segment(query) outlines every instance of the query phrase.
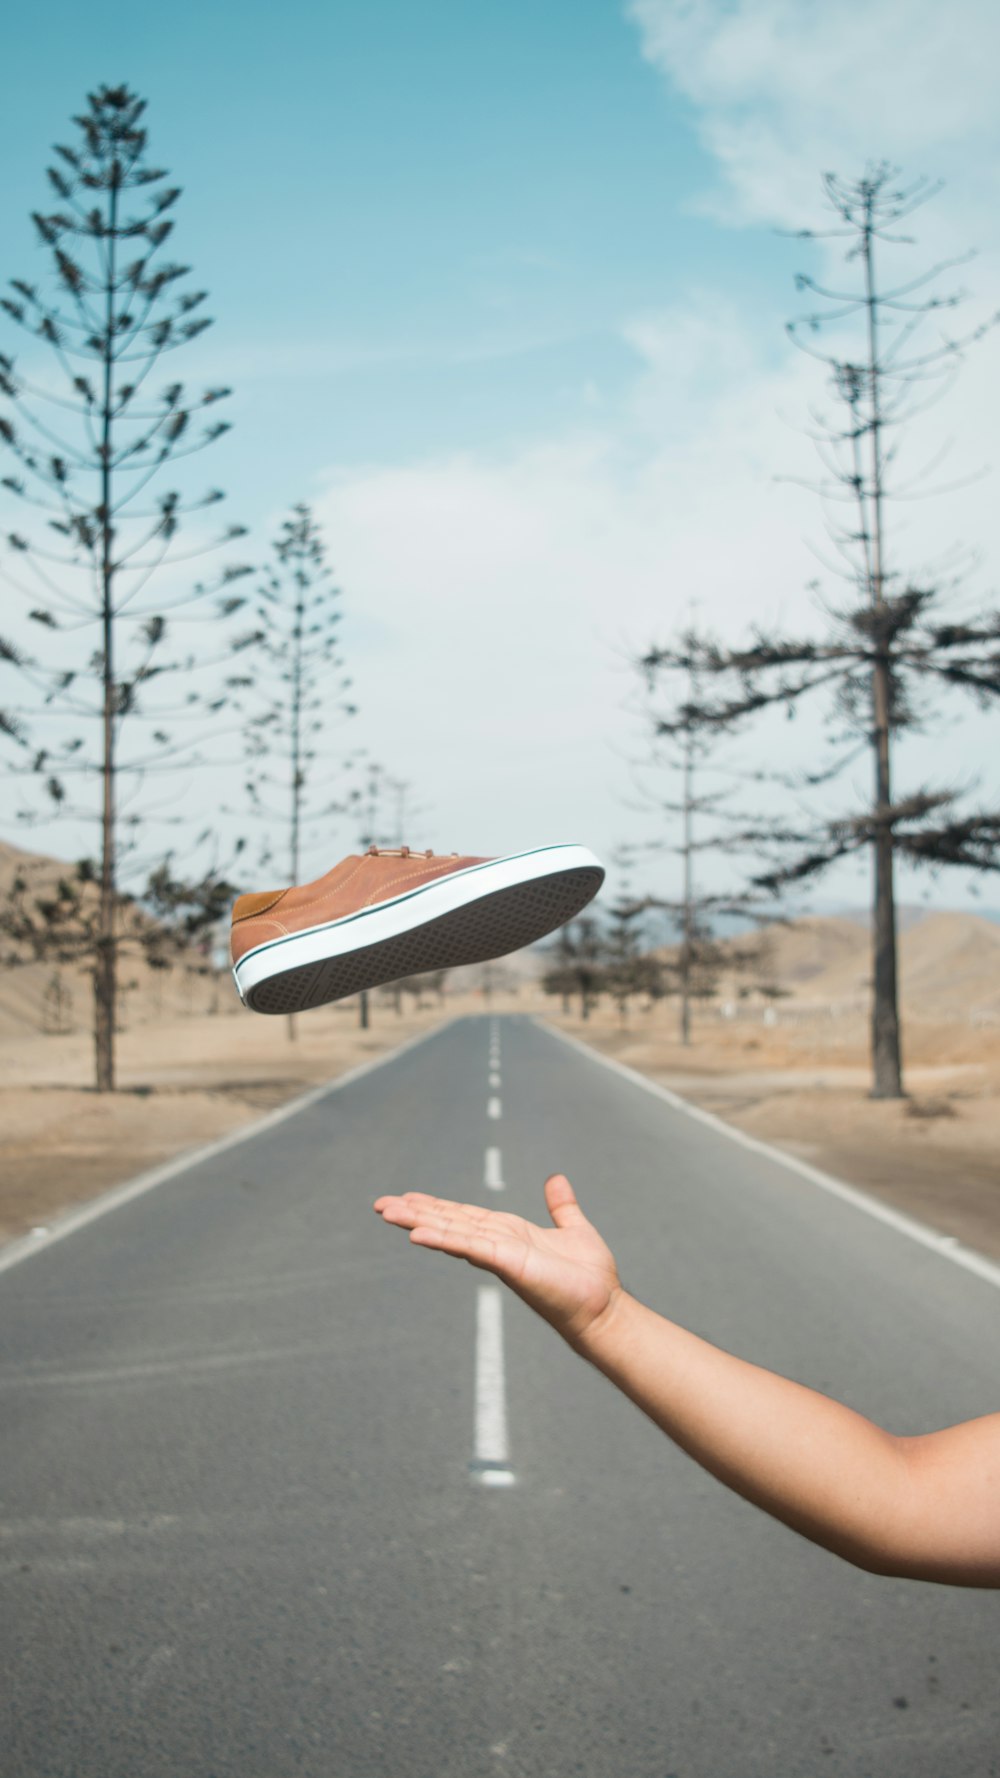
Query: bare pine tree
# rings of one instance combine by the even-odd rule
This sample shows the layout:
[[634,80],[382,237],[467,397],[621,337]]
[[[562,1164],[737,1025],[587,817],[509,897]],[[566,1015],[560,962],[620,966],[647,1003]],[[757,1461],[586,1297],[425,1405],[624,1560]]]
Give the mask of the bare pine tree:
[[647,930],[648,898],[637,899],[632,886],[632,874],[635,858],[632,848],[620,848],[615,860],[621,873],[619,893],[608,909],[608,921],[604,945],[603,980],[605,987],[617,1006],[622,1023],[626,1022],[630,1002],[636,995],[645,994],[650,1004],[666,993],[663,962],[649,947]]
[[[363,765],[363,784],[358,790],[356,799],[362,819],[361,846],[366,850],[379,844],[379,835],[383,818],[383,797],[387,789],[391,789],[394,781],[390,779],[384,767],[378,761],[368,760]],[[371,998],[368,990],[362,990],[358,997],[360,1029],[368,1029],[371,1021]]]
[[246,721],[248,768],[245,788],[250,807],[267,822],[267,840],[261,863],[270,863],[279,833],[283,836],[289,883],[302,881],[304,855],[329,842],[329,820],[344,813],[346,789],[338,783],[339,796],[330,795],[330,785],[343,777],[347,764],[333,748],[333,734],[357,711],[340,652],[340,589],[335,583],[321,534],[308,505],[298,504],[273,543],[273,562],[257,588],[256,618],[261,636],[256,677],[258,703]]
[[[966,347],[981,337],[986,327],[924,345],[915,338],[921,325],[953,308],[960,297],[934,293],[942,265],[888,288],[880,281],[880,251],[908,241],[896,231],[934,190],[923,180],[903,186],[892,169],[880,164],[852,183],[828,174],[823,183],[838,224],[830,233],[848,241],[847,262],[861,271],[856,286],[833,290],[803,275],[798,286],[830,305],[790,325],[791,334],[828,368],[834,415],[816,417],[815,436],[825,470],[819,492],[844,504],[849,517],[832,532],[853,596],[842,608],[829,610],[826,633],[798,638],[756,629],[751,643],[735,648],[692,634],[674,648],[651,650],[644,665],[654,674],[664,666],[682,667],[716,679],[720,690],[691,711],[700,731],[731,727],[774,705],[792,710],[813,692],[833,693],[836,755],[832,765],[797,781],[810,789],[836,778],[867,751],[872,761],[873,793],[866,807],[786,826],[783,846],[755,881],[774,892],[814,878],[841,858],[869,852],[873,879],[872,1095],[877,1098],[899,1098],[903,1090],[898,986],[894,866],[898,857],[933,868],[959,866],[982,872],[1000,869],[1000,809],[972,808],[955,789],[920,786],[900,795],[894,784],[893,741],[928,723],[945,688],[963,690],[985,707],[1000,697],[1000,611],[990,608],[948,616],[937,608],[954,585],[908,577],[890,551],[886,505],[894,493],[912,495],[915,487],[898,479],[898,433],[951,382]],[[842,334],[854,321],[858,330],[854,353],[823,353],[815,341],[828,321]]]
[[579,994],[581,1018],[587,1021],[606,983],[605,973],[607,960],[606,942],[598,921],[591,915],[584,915],[560,928],[554,942],[548,949],[552,962],[541,979],[545,993],[562,996],[564,1010],[568,1010],[570,996]]
[[[713,994],[722,969],[750,970],[763,954],[758,933],[728,944],[719,939],[720,923],[759,926],[774,915],[773,899],[751,883],[749,866],[742,869],[740,881],[727,891],[706,888],[698,868],[704,858],[723,860],[729,876],[750,851],[760,855],[764,833],[773,830],[763,817],[750,817],[745,807],[746,782],[759,783],[765,773],[741,770],[716,756],[720,733],[707,731],[700,720],[700,688],[696,674],[687,667],[681,686],[671,686],[668,699],[644,713],[655,731],[654,764],[659,775],[665,770],[677,784],[674,794],[644,789],[643,803],[668,818],[673,836],[649,842],[648,853],[673,855],[680,864],[679,894],[645,896],[645,906],[663,911],[677,937],[676,953],[664,970],[664,992],[677,994],[680,1008],[679,1033],[683,1046],[691,1044],[693,1004]],[[649,689],[661,689],[671,663],[662,651],[655,652],[655,666],[640,664]]]
[[[339,649],[340,592],[327,561],[325,545],[308,505],[298,504],[273,544],[273,562],[258,587],[256,616],[262,640],[256,657],[258,704],[246,722],[247,770],[245,789],[251,810],[266,821],[268,835],[261,866],[270,864],[278,834],[285,836],[289,884],[303,881],[303,857],[329,841],[331,819],[345,812],[347,764],[331,750],[334,732],[356,712]],[[295,1015],[288,1015],[288,1037],[295,1037]]]
[[[199,419],[229,392],[215,387],[190,400],[176,381],[153,393],[151,381],[165,356],[195,340],[211,322],[201,311],[206,293],[181,287],[189,269],[163,257],[179,192],[147,158],[143,102],[125,87],[103,87],[88,98],[74,146],[59,146],[48,177],[59,207],[33,216],[38,236],[52,258],[52,291],[15,279],[1,307],[30,338],[28,370],[0,355],[0,390],[9,408],[0,418],[0,442],[16,463],[2,485],[25,510],[24,528],[7,535],[12,564],[4,579],[26,596],[29,619],[45,639],[44,659],[13,638],[0,641],[0,660],[19,673],[23,694],[0,714],[0,728],[16,748],[15,764],[47,799],[47,812],[94,820],[100,825],[99,859],[84,861],[48,922],[26,899],[10,916],[30,943],[44,944],[47,925],[57,958],[68,948],[87,959],[93,975],[96,1084],[103,1091],[114,1087],[115,1002],[124,863],[137,870],[136,838],[150,809],[149,786],[200,759],[200,741],[216,733],[232,688],[217,682],[203,690],[205,672],[223,668],[252,635],[178,652],[173,637],[179,620],[231,617],[244,601],[225,590],[247,569],[227,566],[211,585],[191,584],[174,566],[243,533],[237,525],[184,551],[176,545],[184,515],[222,500],[218,489],[187,503],[177,491],[146,493],[163,470],[222,436],[226,422]],[[154,574],[165,572],[169,589],[153,604],[147,589]],[[35,364],[36,343],[47,350],[55,376]],[[22,811],[29,823],[45,820],[34,802]],[[182,690],[167,690],[168,674],[183,675]],[[84,637],[91,628],[97,633],[89,654]]]

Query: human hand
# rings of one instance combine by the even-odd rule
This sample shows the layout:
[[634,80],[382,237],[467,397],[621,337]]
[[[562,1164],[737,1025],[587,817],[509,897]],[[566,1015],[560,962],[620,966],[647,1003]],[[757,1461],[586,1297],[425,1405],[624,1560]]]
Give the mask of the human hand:
[[578,1345],[623,1292],[615,1262],[605,1242],[580,1209],[568,1179],[556,1174],[545,1181],[545,1199],[554,1228],[541,1227],[515,1215],[411,1192],[398,1196],[384,1195],[373,1206],[385,1222],[409,1229],[411,1243],[439,1250],[494,1273],[573,1345]]

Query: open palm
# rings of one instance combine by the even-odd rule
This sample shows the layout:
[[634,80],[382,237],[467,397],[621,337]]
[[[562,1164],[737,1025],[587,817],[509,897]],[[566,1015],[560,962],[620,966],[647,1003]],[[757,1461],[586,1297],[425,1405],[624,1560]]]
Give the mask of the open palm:
[[580,1339],[611,1304],[621,1288],[615,1261],[605,1242],[580,1209],[568,1179],[557,1174],[544,1182],[546,1202],[554,1227],[542,1227],[515,1215],[413,1192],[376,1199],[374,1208],[386,1222],[409,1229],[411,1242],[461,1258],[478,1267],[493,1272],[572,1343]]

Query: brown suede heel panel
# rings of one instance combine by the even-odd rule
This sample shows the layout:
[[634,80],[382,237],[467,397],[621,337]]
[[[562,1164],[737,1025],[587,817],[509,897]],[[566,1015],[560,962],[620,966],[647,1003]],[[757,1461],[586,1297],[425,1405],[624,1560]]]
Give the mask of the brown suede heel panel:
[[277,921],[261,919],[252,926],[242,925],[238,928],[234,928],[231,934],[231,954],[233,965],[237,964],[245,953],[253,949],[258,945],[274,939],[288,936],[287,928]]
[[275,906],[287,892],[284,888],[282,891],[244,894],[238,898],[234,906],[232,917],[234,923],[258,915]]

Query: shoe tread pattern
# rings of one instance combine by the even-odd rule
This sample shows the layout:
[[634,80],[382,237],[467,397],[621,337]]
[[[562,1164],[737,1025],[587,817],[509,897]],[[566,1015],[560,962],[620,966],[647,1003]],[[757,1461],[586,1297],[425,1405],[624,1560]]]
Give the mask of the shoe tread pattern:
[[524,948],[575,917],[592,898],[604,874],[589,866],[501,890],[374,946],[278,973],[255,985],[246,1002],[256,1013],[283,1014],[302,1011],[413,975],[488,961]]

